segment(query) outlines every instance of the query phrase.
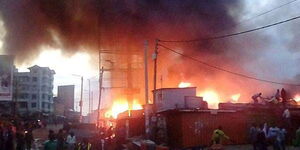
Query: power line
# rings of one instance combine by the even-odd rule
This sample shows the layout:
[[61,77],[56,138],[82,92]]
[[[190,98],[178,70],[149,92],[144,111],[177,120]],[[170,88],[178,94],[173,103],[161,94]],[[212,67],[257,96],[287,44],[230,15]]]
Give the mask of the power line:
[[252,29],[239,32],[228,34],[223,35],[219,36],[214,36],[206,38],[195,39],[189,40],[159,40],[159,42],[174,42],[179,43],[188,42],[186,43],[193,42],[197,42],[207,40],[215,40],[225,38],[231,37],[247,33],[252,32],[259,30],[260,30],[274,26],[281,24],[298,19],[300,18],[300,16],[296,16],[298,17],[295,17],[285,20],[271,24],[260,27],[259,27]]
[[256,15],[248,18],[241,21],[234,25],[239,25],[245,22],[249,21],[253,19],[264,15],[274,11],[283,7],[290,4],[295,2],[299,0],[293,0],[291,1],[290,1],[281,5],[278,6],[266,11]]
[[300,86],[300,84],[295,84],[280,82],[274,81],[258,78],[243,74],[231,71],[217,66],[212,65],[203,61],[197,59],[191,56],[186,55],[179,52],[175,50],[161,44],[158,44],[158,46],[163,47],[163,48],[179,55],[192,60],[201,64],[215,69],[221,71],[238,76],[245,78],[246,78],[258,81],[274,84],[284,85],[293,86]]

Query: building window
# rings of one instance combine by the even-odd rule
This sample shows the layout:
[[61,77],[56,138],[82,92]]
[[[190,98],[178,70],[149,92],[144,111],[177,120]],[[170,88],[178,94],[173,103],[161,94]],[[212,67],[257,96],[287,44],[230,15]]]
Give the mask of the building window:
[[20,102],[19,104],[20,108],[27,108],[27,102]]
[[31,107],[34,108],[36,108],[36,103],[31,103]]
[[46,94],[42,94],[42,99],[45,100],[47,99],[47,95]]
[[37,77],[33,77],[32,80],[33,82],[37,82]]
[[21,93],[19,96],[19,98],[23,99],[27,99],[28,98],[28,94],[26,93]]
[[33,100],[37,99],[37,95],[36,94],[32,94],[32,99],[35,99]]

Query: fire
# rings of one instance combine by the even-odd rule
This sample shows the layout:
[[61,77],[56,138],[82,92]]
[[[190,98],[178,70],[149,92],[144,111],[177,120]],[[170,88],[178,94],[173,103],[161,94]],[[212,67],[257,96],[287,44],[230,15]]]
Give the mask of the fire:
[[294,99],[297,103],[300,102],[300,95],[297,94],[294,98]]
[[180,82],[178,86],[180,88],[184,88],[192,86],[191,85],[191,83],[185,82]]
[[240,97],[240,93],[237,94],[233,95],[232,94],[231,98],[233,101],[234,102],[238,102],[238,101]]
[[120,99],[122,100],[116,100],[114,101],[112,106],[110,110],[105,113],[105,117],[107,118],[111,118],[111,117],[115,119],[117,118],[118,114],[119,114],[128,110],[138,110],[143,109],[142,105],[138,103],[138,100],[133,100],[132,107],[131,109],[128,102],[128,101],[124,99]]
[[214,109],[218,109],[218,105],[220,100],[219,97],[219,96],[215,91],[211,90],[206,90],[208,91],[201,92],[198,94],[196,95],[199,96],[203,97],[203,100],[207,101],[208,105],[208,107]]

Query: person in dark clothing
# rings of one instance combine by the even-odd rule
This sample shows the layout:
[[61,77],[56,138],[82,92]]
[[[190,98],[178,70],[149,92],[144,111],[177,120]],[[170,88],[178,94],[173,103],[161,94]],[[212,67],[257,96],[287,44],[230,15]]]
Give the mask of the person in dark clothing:
[[57,135],[57,150],[64,150],[65,142],[65,136],[62,129],[60,129]]
[[5,140],[4,135],[4,131],[2,127],[0,127],[0,150],[4,149],[4,145],[5,143],[4,144]]
[[264,133],[262,129],[261,131],[262,127],[262,125],[261,128],[258,129],[257,140],[258,150],[267,150],[267,146],[265,133]]
[[18,131],[16,133],[16,144],[17,142],[16,150],[25,150],[25,138],[24,131],[22,129],[18,129]]
[[55,138],[54,131],[53,130],[49,130],[48,135],[49,140],[51,138],[49,137],[54,138]]
[[285,105],[287,102],[287,94],[284,88],[281,89],[281,93],[282,103]]
[[253,150],[257,150],[258,146],[257,148],[257,140],[259,128],[255,125],[257,124],[252,124],[252,125],[249,132],[250,139],[250,143],[251,142],[253,146]]
[[33,135],[31,130],[30,130],[26,132],[25,130],[25,138],[26,148],[27,150],[31,150],[33,139],[34,141]]
[[49,134],[49,140],[45,142],[44,146],[44,150],[57,150],[57,141],[56,143],[54,134]]
[[14,142],[13,144],[14,138],[14,134],[11,126],[9,126],[7,132],[5,134],[5,139],[6,137],[5,142],[5,150],[13,150],[14,148]]

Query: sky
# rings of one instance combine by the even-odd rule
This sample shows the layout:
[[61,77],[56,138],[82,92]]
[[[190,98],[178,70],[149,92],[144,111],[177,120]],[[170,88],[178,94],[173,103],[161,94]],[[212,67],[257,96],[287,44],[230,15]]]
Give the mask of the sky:
[[[300,35],[300,31],[298,28],[300,20],[294,20],[294,21],[252,33],[235,38],[229,39],[238,44],[248,44],[246,43],[241,43],[240,39],[258,35],[259,33],[259,38],[254,43],[259,45],[247,45],[259,49],[255,51],[252,51],[253,48],[249,48],[245,47],[244,51],[250,55],[254,53],[256,58],[243,64],[246,70],[257,77],[262,78],[279,81],[285,80],[293,80],[300,72],[299,68],[300,60],[300,53],[296,38]],[[54,95],[56,94],[58,85],[74,84],[76,93],[75,100],[78,102],[80,95],[80,78],[75,76],[73,74],[84,76],[84,99],[87,99],[88,93],[87,79],[91,80],[92,91],[98,91],[98,68],[95,64],[98,60],[97,54],[91,53],[83,48],[71,54],[67,54],[61,53],[62,49],[56,48],[49,46],[41,46],[39,49],[40,53],[35,56],[32,60],[22,64],[17,64],[17,67],[22,71],[26,71],[26,68],[36,64],[45,67],[45,66],[49,67],[55,71],[54,90]],[[242,9],[231,8],[230,12],[237,22],[241,22],[235,30],[236,31],[242,31],[265,25],[283,20],[300,15],[299,6],[300,8],[300,1],[297,1],[289,5],[285,6],[270,13],[248,20],[250,18],[292,0],[245,0],[242,4]],[[3,47],[6,31],[3,20],[0,17],[0,54],[5,53]],[[95,94],[94,99],[94,109],[96,108],[99,95]],[[104,86],[109,86],[109,82],[104,80]],[[109,92],[105,91],[103,95],[108,96]],[[228,32],[225,31],[218,34],[225,34]],[[88,106],[87,100],[83,105]],[[83,108],[87,111],[87,107]]]

